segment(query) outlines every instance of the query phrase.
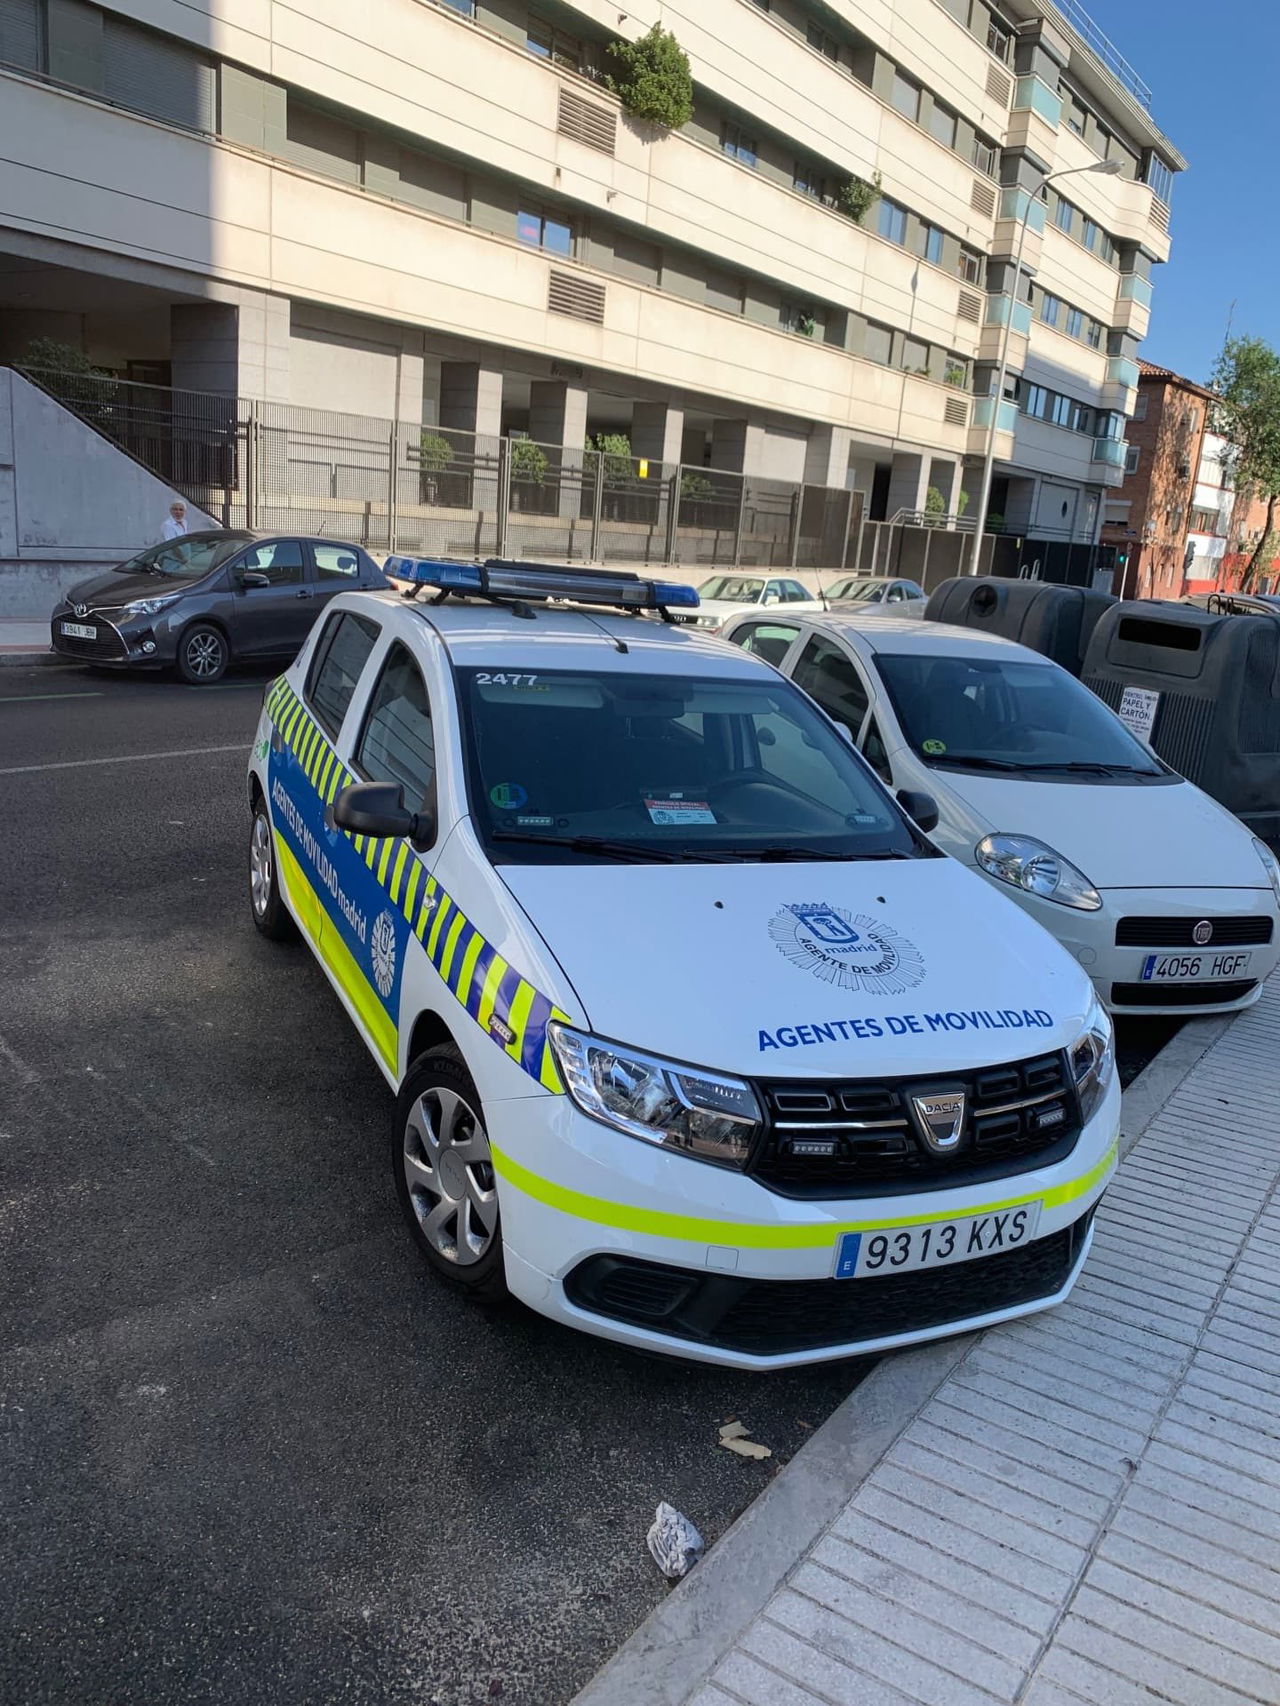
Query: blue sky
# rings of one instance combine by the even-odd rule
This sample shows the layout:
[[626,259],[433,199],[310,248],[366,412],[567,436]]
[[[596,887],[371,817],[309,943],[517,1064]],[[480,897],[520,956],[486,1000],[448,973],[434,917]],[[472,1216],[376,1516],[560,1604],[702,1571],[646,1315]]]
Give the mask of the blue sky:
[[1153,117],[1190,163],[1174,188],[1171,261],[1157,270],[1154,309],[1142,356],[1203,382],[1222,342],[1233,299],[1235,332],[1262,336],[1280,349],[1280,227],[1275,168],[1280,155],[1280,0],[1094,0],[1082,0],[1088,12],[1153,91]]

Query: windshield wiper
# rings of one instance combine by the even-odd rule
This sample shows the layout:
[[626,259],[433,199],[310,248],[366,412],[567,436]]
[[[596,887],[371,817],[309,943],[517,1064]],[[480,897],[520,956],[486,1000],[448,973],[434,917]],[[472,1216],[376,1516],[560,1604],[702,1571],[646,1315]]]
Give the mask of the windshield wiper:
[[1164,773],[1155,767],[1142,767],[1120,763],[1109,763],[1101,761],[1048,761],[1028,765],[1024,768],[1039,771],[1104,775],[1127,774],[1149,776],[1158,776]]
[[679,862],[686,859],[701,860],[709,855],[656,847],[643,844],[612,840],[586,835],[561,837],[503,830],[493,830],[490,838],[495,841],[549,846],[620,859],[647,859],[654,862]]
[[968,768],[988,769],[1014,773],[1023,771],[1028,768],[1043,768],[1043,766],[1031,766],[988,757],[984,755],[947,752],[945,755],[926,755],[926,761],[937,766],[959,765]]
[[738,847],[721,850],[724,856],[750,862],[871,862],[894,859],[910,859],[914,855],[898,850],[871,852],[836,852],[824,850],[808,850],[792,846],[765,846],[761,847]]

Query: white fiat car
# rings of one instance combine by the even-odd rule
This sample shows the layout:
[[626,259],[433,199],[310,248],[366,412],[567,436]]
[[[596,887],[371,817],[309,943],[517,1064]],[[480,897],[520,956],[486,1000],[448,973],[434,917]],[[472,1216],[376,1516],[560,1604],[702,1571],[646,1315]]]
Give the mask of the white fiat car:
[[744,1368],[772,1368],[907,1343],[1041,1309],[1066,1296],[1088,1252],[1093,1210],[1115,1167],[1119,1106],[1110,1021],[1082,971],[1045,933],[927,841],[928,799],[895,800],[807,697],[765,664],[696,631],[645,617],[696,605],[692,589],[540,565],[463,565],[396,559],[387,568],[430,593],[431,603],[389,594],[341,594],[265,700],[247,776],[253,922],[270,938],[300,930],[397,1098],[390,1153],[397,1191],[416,1245],[436,1273],[479,1297],[515,1296],[556,1320],[632,1345]]
[[806,690],[850,736],[889,787],[930,792],[940,813],[933,841],[1019,902],[1087,969],[1100,996],[1116,1014],[1184,1014],[1226,1011],[1252,1004],[1280,955],[1280,871],[1271,852],[1228,811],[1163,764],[1083,684],[1041,655],[1013,642],[964,628],[885,617],[872,624],[834,612],[821,618],[738,619],[722,636],[767,659]]
[[698,587],[699,603],[698,610],[682,617],[685,622],[696,627],[715,629],[731,617],[745,612],[781,606],[791,611],[820,612],[826,608],[825,599],[805,588],[801,581],[788,577],[735,572],[713,576]]

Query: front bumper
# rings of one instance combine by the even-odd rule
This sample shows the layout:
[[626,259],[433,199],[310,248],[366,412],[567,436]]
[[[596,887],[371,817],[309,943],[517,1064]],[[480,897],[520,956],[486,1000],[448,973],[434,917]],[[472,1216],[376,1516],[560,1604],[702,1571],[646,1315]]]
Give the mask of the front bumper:
[[[67,605],[54,610],[51,619],[51,648],[59,655],[104,667],[143,668],[171,665],[176,655],[176,645],[162,616],[153,625],[147,618],[133,618],[119,623],[111,618],[113,614],[91,611],[81,618]],[[95,637],[68,636],[61,631],[64,622],[93,628]]]
[[[509,1288],[530,1307],[567,1325],[634,1347],[723,1366],[764,1370],[865,1354],[964,1331],[1051,1306],[1067,1295],[1088,1252],[1093,1212],[1115,1169],[1120,1092],[1116,1080],[1067,1160],[1006,1179],[860,1201],[796,1199],[777,1195],[749,1177],[687,1159],[613,1132],[577,1112],[567,1097],[523,1099],[490,1107],[490,1136],[495,1146]],[[1041,1201],[1037,1239],[1013,1252],[892,1278],[835,1279],[836,1246],[843,1232],[941,1220]]]
[[[1269,888],[1100,890],[1104,906],[1091,914],[1016,892],[1006,884],[993,883],[999,891],[1014,899],[1069,951],[1092,980],[1100,998],[1114,1015],[1183,1017],[1236,1011],[1257,1001],[1263,983],[1280,961],[1280,926],[1275,899]],[[1120,921],[1146,918],[1214,923],[1224,919],[1255,919],[1271,921],[1270,943],[1210,945],[1201,948],[1150,941],[1121,946],[1115,941]],[[1160,983],[1143,976],[1150,955],[1202,956],[1206,976],[1186,982]],[[1247,953],[1247,963],[1231,968],[1227,962]]]

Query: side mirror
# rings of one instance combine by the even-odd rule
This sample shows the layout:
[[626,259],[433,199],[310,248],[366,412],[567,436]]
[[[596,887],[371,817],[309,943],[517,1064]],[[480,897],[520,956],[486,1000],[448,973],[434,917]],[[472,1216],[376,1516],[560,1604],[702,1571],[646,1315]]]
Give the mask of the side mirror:
[[405,838],[420,846],[428,846],[435,839],[436,821],[434,809],[415,814],[406,808],[401,784],[369,782],[351,784],[338,794],[333,805],[333,821],[337,827],[351,834],[359,834],[378,839]]
[[936,801],[931,795],[921,791],[903,789],[898,791],[896,798],[901,807],[923,833],[928,833],[935,829],[939,821],[939,813]]
[[239,570],[236,576],[239,585],[243,588],[268,588],[271,584],[270,577],[260,571],[250,570]]

